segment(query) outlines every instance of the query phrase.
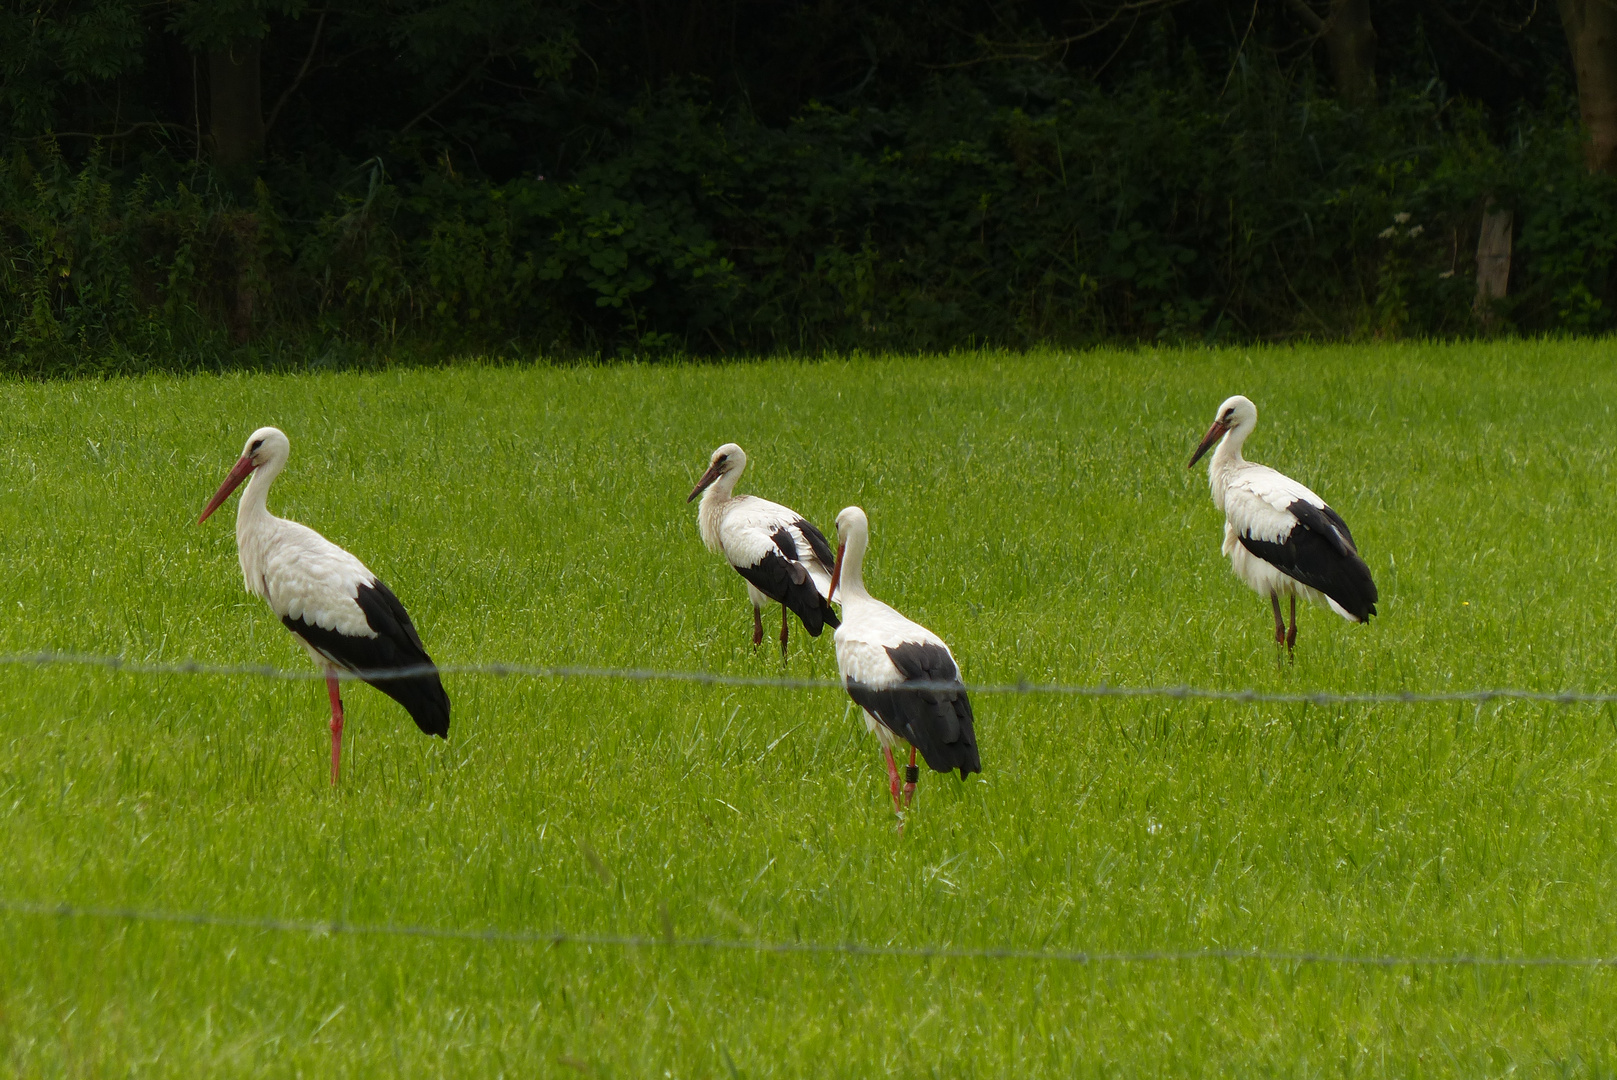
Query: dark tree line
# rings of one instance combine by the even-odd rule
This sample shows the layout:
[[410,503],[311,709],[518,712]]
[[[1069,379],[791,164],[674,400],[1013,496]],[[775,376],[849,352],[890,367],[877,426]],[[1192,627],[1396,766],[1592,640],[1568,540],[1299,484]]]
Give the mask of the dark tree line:
[[[0,108],[8,137],[27,139],[58,131],[68,139],[132,140],[171,153],[188,149],[226,170],[249,168],[268,155],[295,161],[311,153],[464,152],[497,177],[563,159],[601,136],[625,106],[672,83],[686,82],[720,103],[745,107],[765,122],[781,125],[815,102],[838,107],[888,104],[915,95],[941,75],[1020,65],[1116,82],[1147,66],[1172,83],[1188,52],[1213,69],[1243,51],[1268,54],[1292,73],[1318,70],[1345,102],[1370,106],[1387,79],[1410,85],[1434,76],[1502,116],[1572,74],[1593,146],[1617,148],[1617,6],[1602,0],[1559,0],[1557,11],[1528,0],[1147,0],[913,4],[896,0],[789,2],[778,0],[274,0],[8,0],[0,40]],[[1605,170],[1611,149],[1592,157]]]
[[[1158,336],[1284,336],[1606,326],[1605,187],[1549,177],[1576,151],[1595,175],[1617,175],[1617,4],[1602,0],[1004,0],[128,0],[0,0],[0,132],[9,166],[0,194],[7,333],[19,353],[94,347],[151,355],[158,331],[198,355],[263,341],[430,342],[449,347],[734,350]],[[1480,320],[1471,294],[1488,214],[1511,213],[1500,305]],[[1388,214],[1425,215],[1398,233]]]

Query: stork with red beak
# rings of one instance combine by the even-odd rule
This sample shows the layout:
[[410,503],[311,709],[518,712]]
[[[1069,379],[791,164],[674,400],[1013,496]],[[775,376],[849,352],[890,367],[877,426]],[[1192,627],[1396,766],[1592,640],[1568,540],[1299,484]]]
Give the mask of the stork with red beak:
[[[842,607],[842,622],[834,637],[839,673],[850,696],[863,710],[867,727],[879,739],[885,759],[895,811],[902,818],[918,782],[917,749],[932,771],[945,773],[958,768],[961,778],[982,770],[975,737],[972,708],[952,653],[939,636],[870,596],[863,583],[862,564],[869,537],[868,519],[859,506],[845,508],[835,521],[839,543],[831,590]],[[893,747],[907,743],[910,754],[902,792]]]
[[351,554],[302,524],[276,517],[267,511],[267,491],[287,462],[290,448],[286,435],[272,426],[253,431],[243,452],[199,518],[203,523],[245,479],[248,483],[238,507],[236,531],[239,559],[247,591],[264,599],[325,673],[331,712],[331,784],[338,783],[343,723],[338,671],[355,674],[404,706],[423,733],[447,738],[451,706],[436,669],[406,611],[388,587]]
[[[1256,425],[1257,409],[1249,399],[1238,395],[1225,400],[1189,463],[1191,468],[1217,443],[1209,463],[1209,478],[1214,504],[1226,517],[1222,553],[1230,558],[1233,572],[1254,590],[1270,599],[1275,622],[1275,641],[1292,651],[1297,632],[1296,604],[1299,597],[1330,608],[1351,622],[1363,623],[1376,613],[1377,588],[1344,520],[1310,489],[1271,468],[1244,460],[1241,447]],[[1282,617],[1280,597],[1289,597],[1291,623],[1289,632]]]
[[727,443],[713,451],[709,466],[687,498],[688,503],[701,495],[697,525],[707,548],[720,553],[746,582],[754,613],[753,642],[755,649],[763,639],[761,608],[770,601],[782,604],[780,640],[783,661],[788,649],[788,611],[796,613],[810,636],[820,636],[824,626],[838,627],[839,621],[829,602],[832,551],[823,534],[803,516],[786,507],[754,496],[734,494],[734,488],[746,466],[747,456],[735,443]]

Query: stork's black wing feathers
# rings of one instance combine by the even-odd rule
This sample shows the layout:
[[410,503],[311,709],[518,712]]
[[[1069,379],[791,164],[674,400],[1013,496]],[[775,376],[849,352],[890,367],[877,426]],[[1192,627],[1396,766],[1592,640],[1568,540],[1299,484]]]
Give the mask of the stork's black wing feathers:
[[[429,667],[434,665],[402,604],[384,583],[378,580],[358,588],[356,600],[370,627],[378,635],[374,638],[354,637],[316,626],[301,618],[281,617],[284,625],[339,667],[356,672],[383,672],[395,669]],[[424,733],[446,738],[450,720],[450,702],[435,668],[429,672],[394,678],[368,678],[364,679],[404,707]]]
[[1342,518],[1328,507],[1318,507],[1299,499],[1290,504],[1288,511],[1297,521],[1283,541],[1258,540],[1244,534],[1239,536],[1240,543],[1250,552],[1294,579],[1327,595],[1361,624],[1376,613],[1377,590],[1368,567],[1358,554],[1350,532]]
[[[1310,516],[1317,515],[1326,527],[1324,531],[1341,553],[1357,555],[1356,545],[1344,520],[1330,506],[1314,507],[1298,499],[1297,503],[1304,507]],[[1304,520],[1303,515],[1294,509],[1300,520]],[[1309,527],[1318,529],[1320,525],[1311,523]]]
[[945,773],[958,768],[962,778],[982,770],[974,733],[974,719],[969,699],[947,650],[938,645],[907,642],[885,650],[907,682],[954,683],[959,688],[939,689],[907,689],[903,686],[881,689],[853,682],[846,683],[853,700],[889,729],[916,748],[932,770]]
[[[804,627],[811,636],[819,636],[826,624],[836,628],[841,623],[827,599],[820,594],[807,570],[801,563],[796,542],[789,528],[782,528],[770,535],[775,549],[767,552],[762,559],[750,566],[735,566],[736,571],[762,593],[774,601],[779,602],[798,615]],[[807,523],[798,521],[800,527]]]
[[813,553],[829,571],[835,564],[835,555],[830,545],[823,534],[810,522],[800,517],[794,524],[798,530],[808,542]]

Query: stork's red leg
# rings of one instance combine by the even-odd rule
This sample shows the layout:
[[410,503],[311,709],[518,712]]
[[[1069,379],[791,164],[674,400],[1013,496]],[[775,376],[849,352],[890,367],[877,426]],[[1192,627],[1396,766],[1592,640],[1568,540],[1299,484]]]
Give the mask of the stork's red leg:
[[1271,593],[1271,599],[1273,614],[1275,622],[1275,642],[1282,644],[1286,641],[1286,627],[1278,597],[1278,593]]
[[780,637],[780,641],[783,663],[787,657],[788,629],[788,608],[782,603],[782,619]]
[[1286,636],[1286,643],[1289,654],[1294,648],[1297,632],[1297,608],[1295,594],[1290,599],[1290,611],[1291,623],[1290,628]]
[[331,743],[331,785],[336,786],[338,782],[343,722],[343,708],[340,695],[340,684],[334,673],[328,669],[326,677],[332,715],[330,723]]
[[905,772],[905,782],[903,788],[903,804],[906,809],[909,805],[918,780],[918,770],[915,747],[911,745],[908,765]]
[[897,766],[890,747],[884,745],[883,750],[890,781],[890,788],[896,814],[902,814],[903,807],[900,802],[900,781]]
[[760,645],[764,634],[761,619],[760,609],[755,605],[753,609],[754,617],[754,625],[752,642],[755,648]]

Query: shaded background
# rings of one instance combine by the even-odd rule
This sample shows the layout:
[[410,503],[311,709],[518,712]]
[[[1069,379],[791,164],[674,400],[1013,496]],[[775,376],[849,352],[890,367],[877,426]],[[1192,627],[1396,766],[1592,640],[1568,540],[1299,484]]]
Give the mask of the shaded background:
[[1146,340],[1353,339],[1610,330],[1617,219],[1617,14],[1596,0],[1195,0],[1107,0],[1095,3],[706,0],[671,2],[105,0],[4,0],[0,13],[0,319],[13,372],[351,363],[387,356],[776,353]]

